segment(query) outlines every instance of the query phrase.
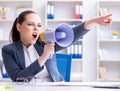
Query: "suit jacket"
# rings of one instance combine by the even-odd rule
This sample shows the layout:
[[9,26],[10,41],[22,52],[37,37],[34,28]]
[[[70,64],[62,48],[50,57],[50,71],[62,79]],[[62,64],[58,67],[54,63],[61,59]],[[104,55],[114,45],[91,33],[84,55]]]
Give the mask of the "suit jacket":
[[[2,50],[2,54],[3,60],[6,70],[8,74],[12,80],[12,81],[16,81],[16,78],[19,77],[26,77],[33,76],[35,75],[43,69],[43,67],[40,67],[39,62],[38,64],[38,60],[35,60],[30,66],[26,68],[25,65],[25,58],[23,48],[21,41],[16,41],[18,42],[14,42],[10,44],[3,46]],[[53,81],[56,82],[62,81],[64,80],[62,76],[59,73],[56,65],[56,61],[52,59],[48,59],[45,64],[50,75]],[[74,34],[74,39],[73,43],[77,40],[87,32],[84,28],[84,23],[81,23],[81,24],[73,28]],[[35,45],[34,45],[40,57],[42,55],[44,47],[45,44],[39,39],[38,40]],[[55,50],[56,52],[60,50],[64,49],[64,48],[56,44],[55,46]]]

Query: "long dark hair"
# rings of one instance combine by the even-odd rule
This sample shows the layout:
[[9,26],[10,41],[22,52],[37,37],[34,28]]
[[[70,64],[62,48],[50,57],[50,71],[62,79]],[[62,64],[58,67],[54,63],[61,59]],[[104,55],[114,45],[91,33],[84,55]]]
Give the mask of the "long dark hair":
[[17,29],[16,25],[17,23],[22,24],[25,20],[26,15],[33,13],[36,14],[34,11],[28,10],[26,11],[21,12],[15,20],[12,27],[9,37],[10,41],[13,42],[20,40],[20,34],[18,30]]

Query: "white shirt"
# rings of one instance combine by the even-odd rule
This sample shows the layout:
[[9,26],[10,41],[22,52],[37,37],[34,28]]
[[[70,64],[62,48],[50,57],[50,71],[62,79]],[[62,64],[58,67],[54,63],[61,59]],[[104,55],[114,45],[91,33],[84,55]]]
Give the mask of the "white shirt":
[[[28,48],[26,48],[23,44],[23,48],[25,56],[25,66],[27,67],[37,59],[39,58],[39,56],[34,46],[32,45]],[[40,80],[38,81],[45,82],[51,82],[52,80],[49,74],[45,65],[44,64],[44,69],[42,71],[35,75],[35,77],[36,77]]]

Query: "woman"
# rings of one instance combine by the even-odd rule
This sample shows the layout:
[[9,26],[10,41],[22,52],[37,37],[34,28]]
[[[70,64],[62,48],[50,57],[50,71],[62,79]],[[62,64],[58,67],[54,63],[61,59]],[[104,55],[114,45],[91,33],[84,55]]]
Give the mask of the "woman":
[[[52,43],[48,43],[46,44],[42,42],[39,38],[39,34],[41,33],[40,27],[41,29],[41,22],[40,18],[35,12],[31,11],[24,11],[18,16],[14,22],[11,32],[10,37],[11,38],[13,43],[6,45],[2,48],[2,54],[4,62],[5,67],[8,74],[12,80],[12,81],[16,81],[17,78],[22,77],[36,77],[42,80],[39,81],[50,82],[57,82],[64,81],[63,77],[60,75],[56,66],[55,60],[51,59],[50,56],[50,55],[57,51],[62,50],[63,48],[56,44]],[[111,22],[111,17],[110,19],[111,14],[108,15],[94,18],[84,22],[73,28],[74,34],[74,40],[73,42],[77,41],[78,39],[86,33],[93,27],[97,24],[103,25],[106,26],[110,26]]]

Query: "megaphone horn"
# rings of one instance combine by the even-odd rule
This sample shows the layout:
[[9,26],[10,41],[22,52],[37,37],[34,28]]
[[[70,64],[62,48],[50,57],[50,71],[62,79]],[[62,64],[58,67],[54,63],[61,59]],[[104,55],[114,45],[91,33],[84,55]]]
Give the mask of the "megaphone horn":
[[43,32],[40,34],[40,38],[42,41],[46,43],[51,42],[56,42],[59,46],[63,47],[67,47],[68,46],[72,43],[74,38],[74,34],[73,29],[69,26],[71,25],[64,23],[60,23],[62,24],[59,24],[55,30],[56,31],[49,31]]

